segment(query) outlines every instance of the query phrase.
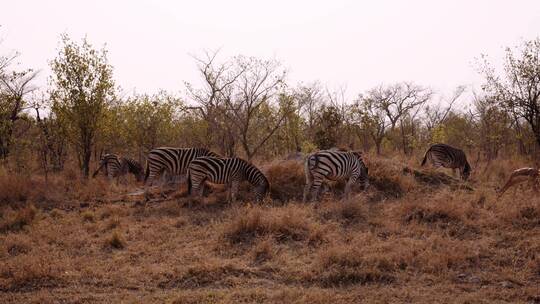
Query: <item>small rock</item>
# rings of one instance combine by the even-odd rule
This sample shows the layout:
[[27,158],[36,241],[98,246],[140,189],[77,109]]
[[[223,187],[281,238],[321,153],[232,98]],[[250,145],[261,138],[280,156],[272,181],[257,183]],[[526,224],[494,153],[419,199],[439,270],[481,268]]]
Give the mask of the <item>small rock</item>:
[[514,285],[510,282],[508,281],[504,281],[499,284],[504,288],[512,288],[513,286]]

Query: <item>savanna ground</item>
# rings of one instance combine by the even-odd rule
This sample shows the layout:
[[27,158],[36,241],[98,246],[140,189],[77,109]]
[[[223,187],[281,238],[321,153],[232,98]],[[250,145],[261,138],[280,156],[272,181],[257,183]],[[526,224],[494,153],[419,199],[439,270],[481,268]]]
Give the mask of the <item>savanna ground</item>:
[[50,176],[46,182],[43,176],[10,176],[0,173],[0,303],[347,303],[412,303],[540,303],[540,198],[530,191],[510,191],[498,200],[493,188],[503,183],[509,171],[525,165],[523,160],[506,160],[477,166],[469,184],[474,192],[451,180],[451,185],[437,184],[442,175],[428,170],[426,176],[403,175],[403,166],[418,169],[418,160],[387,159],[370,156],[367,161],[371,178],[371,188],[365,193],[358,193],[348,202],[338,201],[342,185],[337,185],[334,194],[326,194],[320,204],[300,203],[304,182],[302,164],[294,161],[274,162],[262,166],[272,185],[271,198],[261,203],[249,203],[249,196],[232,205],[225,203],[226,195],[217,188],[206,198],[198,200],[185,197],[185,188],[171,195],[169,200],[144,206],[136,203],[140,197],[126,195],[141,187],[133,181],[126,185],[109,184],[103,177],[83,182],[73,170]]

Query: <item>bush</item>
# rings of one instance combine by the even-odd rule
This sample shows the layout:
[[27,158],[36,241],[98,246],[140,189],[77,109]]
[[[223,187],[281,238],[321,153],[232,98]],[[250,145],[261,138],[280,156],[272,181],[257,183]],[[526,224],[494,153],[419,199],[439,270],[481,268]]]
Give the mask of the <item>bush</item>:
[[24,234],[11,234],[5,238],[2,250],[3,250],[2,254],[6,254],[10,256],[17,256],[21,254],[26,254],[30,252],[32,248],[30,237]]
[[342,202],[338,201],[333,201],[321,207],[321,213],[323,218],[327,220],[332,219],[341,222],[345,224],[352,224],[364,221],[367,216],[367,203],[363,200],[351,200]]
[[303,196],[303,191],[305,184],[305,175],[302,161],[288,160],[290,161],[285,161],[275,162],[265,167],[265,172],[270,184],[270,195],[272,199],[278,200],[284,202],[292,200],[300,200]]
[[189,267],[184,270],[175,270],[174,272],[166,274],[166,278],[161,281],[158,285],[161,288],[179,288],[183,289],[202,288],[211,286],[230,287],[235,283],[230,279],[237,277],[247,278],[252,275],[251,272],[231,264],[222,264],[218,262],[210,260],[203,263],[198,263]]
[[105,244],[106,247],[114,249],[121,249],[125,248],[126,244],[125,241],[118,231],[114,231],[109,238],[106,239]]
[[253,261],[257,263],[261,263],[267,261],[272,260],[275,254],[275,249],[274,247],[275,245],[271,237],[260,242],[255,246],[254,247],[251,253]]
[[0,203],[14,204],[18,202],[24,202],[30,198],[33,187],[29,177],[23,177],[19,175],[12,175],[2,174],[0,177]]
[[10,209],[12,208],[7,208],[0,220],[0,233],[17,232],[21,230],[25,227],[33,222],[37,213],[37,209],[33,205],[29,205],[25,207],[17,210]]
[[255,237],[272,236],[278,241],[302,241],[306,240],[310,243],[321,243],[324,239],[324,234],[319,226],[311,219],[312,215],[304,208],[292,205],[285,207],[275,208],[252,207],[247,210],[243,209],[238,210],[230,223],[224,228],[224,237],[231,243],[251,242]]
[[358,250],[353,247],[341,246],[337,246],[321,252],[313,275],[310,279],[321,284],[325,287],[340,286],[355,284],[386,283],[394,282],[395,278],[392,272],[395,270],[394,265],[383,257],[367,257]]
[[94,222],[95,220],[95,216],[94,212],[90,211],[85,211],[81,213],[81,215],[83,219],[83,221],[88,222]]
[[59,267],[59,263],[43,257],[35,257],[31,255],[21,255],[9,260],[7,263],[0,263],[0,291],[24,292],[38,289],[56,287],[60,285],[63,281],[61,275],[63,270]]

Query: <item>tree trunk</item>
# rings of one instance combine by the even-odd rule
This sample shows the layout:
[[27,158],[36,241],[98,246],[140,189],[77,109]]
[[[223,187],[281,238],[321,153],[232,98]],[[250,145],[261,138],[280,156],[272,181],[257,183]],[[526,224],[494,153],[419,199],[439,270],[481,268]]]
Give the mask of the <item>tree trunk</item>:
[[518,150],[520,154],[521,155],[525,155],[527,154],[527,150],[522,138],[523,134],[521,127],[517,118],[515,118],[516,128],[516,130],[518,134],[517,138],[518,142]]
[[379,139],[375,140],[376,147],[376,151],[377,155],[381,155],[381,149],[382,139]]
[[84,151],[83,152],[83,175],[86,179],[87,178],[89,177],[90,167],[89,169],[90,164],[91,154],[91,147],[85,147]]
[[403,122],[400,118],[400,127],[401,131],[402,143],[404,155],[407,155],[407,144],[406,140],[404,126],[403,127]]

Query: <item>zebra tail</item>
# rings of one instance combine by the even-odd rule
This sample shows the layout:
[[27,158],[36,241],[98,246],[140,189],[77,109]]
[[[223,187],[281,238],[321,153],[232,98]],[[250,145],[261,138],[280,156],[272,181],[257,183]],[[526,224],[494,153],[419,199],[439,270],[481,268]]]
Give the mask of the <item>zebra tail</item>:
[[311,170],[315,169],[317,167],[319,160],[317,156],[316,155],[313,155],[309,156],[306,163],[306,167]]
[[149,163],[147,159],[146,164],[146,170],[144,178],[144,181],[145,185],[149,176],[150,171],[149,170]]
[[189,195],[191,195],[192,189],[191,175],[189,169],[188,171],[187,178],[188,194]]
[[423,160],[421,164],[421,166],[424,166],[427,160],[428,154],[430,151],[429,149],[425,154]]
[[92,178],[96,178],[94,177],[96,176],[103,166],[104,165],[100,165],[93,174],[92,177]]

